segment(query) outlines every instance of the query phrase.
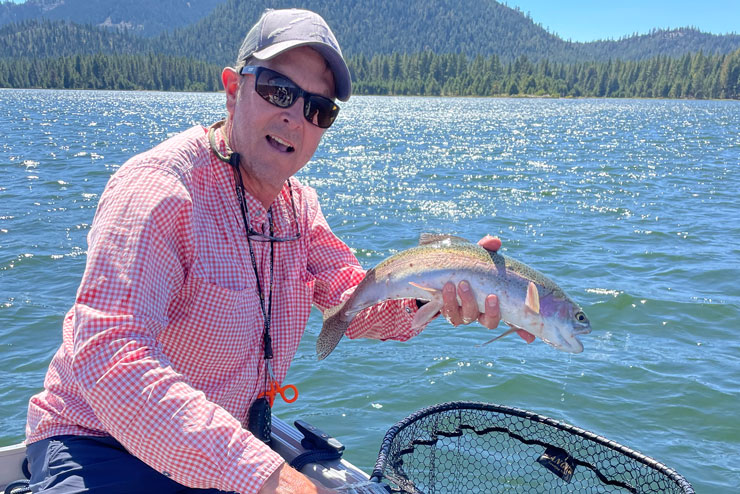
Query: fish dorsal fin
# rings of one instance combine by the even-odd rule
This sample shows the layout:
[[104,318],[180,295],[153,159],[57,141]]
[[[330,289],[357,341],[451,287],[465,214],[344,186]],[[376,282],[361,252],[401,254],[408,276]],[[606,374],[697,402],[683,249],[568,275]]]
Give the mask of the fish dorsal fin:
[[419,246],[427,246],[440,243],[448,245],[459,244],[471,244],[468,240],[464,238],[452,235],[446,234],[422,233],[419,239]]

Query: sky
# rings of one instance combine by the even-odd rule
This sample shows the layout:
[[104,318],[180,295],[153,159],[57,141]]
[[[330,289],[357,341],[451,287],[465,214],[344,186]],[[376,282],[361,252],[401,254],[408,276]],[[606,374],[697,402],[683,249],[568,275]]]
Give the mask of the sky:
[[498,0],[512,8],[517,7],[524,13],[529,15],[533,21],[565,40],[580,41],[594,41],[600,39],[615,39],[635,33],[644,34],[655,28],[674,28],[690,26],[695,27],[702,31],[717,34],[740,33],[740,0],[541,0]]
[[[523,13],[528,14],[535,22],[565,40],[580,41],[594,41],[600,39],[615,39],[635,33],[644,34],[655,28],[674,28],[691,26],[713,34],[740,33],[740,0],[498,0],[510,7],[518,7]],[[22,3],[26,0],[10,0],[16,3]]]

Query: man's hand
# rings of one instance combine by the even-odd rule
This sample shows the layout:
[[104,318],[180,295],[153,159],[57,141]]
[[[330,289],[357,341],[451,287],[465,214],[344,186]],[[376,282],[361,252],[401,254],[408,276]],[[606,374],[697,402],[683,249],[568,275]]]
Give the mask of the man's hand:
[[[456,288],[453,282],[446,283],[443,288],[443,300],[444,304],[441,310],[442,314],[454,327],[476,321],[489,329],[494,329],[499,325],[501,318],[498,299],[495,294],[490,294],[486,297],[484,312],[480,312],[473,292],[469,283],[463,279]],[[482,247],[491,251],[497,251],[501,246],[501,240],[486,234],[478,243]],[[525,331],[517,331],[518,335],[528,343],[534,342],[535,336]],[[458,296],[461,302],[458,304]]]
[[259,494],[335,494],[335,491],[319,485],[313,482],[307,477],[285,463],[274,472],[265,482],[259,492]]

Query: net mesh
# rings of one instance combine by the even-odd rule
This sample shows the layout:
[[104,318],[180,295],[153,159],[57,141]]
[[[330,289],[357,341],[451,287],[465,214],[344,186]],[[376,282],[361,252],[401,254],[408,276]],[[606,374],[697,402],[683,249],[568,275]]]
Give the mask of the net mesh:
[[372,478],[386,483],[392,492],[419,494],[473,493],[481,492],[532,493],[694,493],[691,485],[675,471],[652,459],[593,433],[524,410],[486,403],[456,402],[437,405],[419,411],[392,427],[385,436]]

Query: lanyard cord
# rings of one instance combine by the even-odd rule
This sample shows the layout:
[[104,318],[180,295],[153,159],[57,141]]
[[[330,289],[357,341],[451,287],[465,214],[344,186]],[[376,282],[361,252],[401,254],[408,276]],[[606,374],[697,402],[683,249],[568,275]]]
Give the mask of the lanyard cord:
[[[215,143],[214,130],[225,122],[220,121],[210,127],[208,133],[211,148],[218,158],[231,166],[234,173],[236,193],[239,203],[248,244],[251,262],[257,284],[257,292],[264,323],[263,332],[264,356],[266,368],[265,379],[266,388],[269,379],[274,380],[271,363],[273,352],[270,334],[270,329],[272,309],[272,295],[274,284],[274,241],[270,239],[270,261],[269,294],[266,308],[265,301],[265,295],[261,284],[254,251],[249,233],[248,222],[248,209],[244,194],[243,180],[239,171],[240,165],[240,155],[230,150],[225,135],[223,136],[229,153],[228,157],[221,153]],[[271,238],[273,235],[273,225],[271,207],[267,211]]]
[[[273,353],[271,339],[269,332],[271,321],[274,280],[274,241],[270,240],[270,257],[269,294],[266,308],[265,303],[265,293],[262,288],[261,284],[254,251],[247,227],[248,210],[246,202],[244,198],[243,185],[241,175],[238,170],[238,158],[235,160],[237,164],[233,171],[238,178],[237,193],[244,223],[252,266],[255,276],[261,311],[263,315],[264,325],[263,335],[264,349],[264,356],[269,376],[271,378],[272,371],[270,362],[273,357]],[[270,231],[270,235],[273,236],[273,224],[271,211],[271,207],[268,211],[268,218]],[[268,380],[268,374],[264,378]],[[234,153],[233,156],[238,154]]]
[[[245,199],[243,179],[240,171],[240,155],[230,149],[227,137],[223,132],[224,143],[227,151],[227,155],[221,153],[215,141],[215,130],[226,123],[222,120],[212,125],[208,131],[208,137],[211,149],[220,160],[229,164],[233,168],[236,193],[239,203],[248,244],[251,262],[256,282],[256,289],[264,322],[263,337],[265,370],[264,377],[264,388],[250,408],[249,415],[249,430],[269,444],[270,430],[270,411],[276,395],[279,394],[286,403],[293,403],[298,397],[298,391],[295,385],[280,386],[274,375],[272,367],[273,351],[270,332],[274,283],[274,242],[281,242],[300,238],[300,228],[294,238],[278,239],[274,237],[274,226],[271,206],[267,211],[269,227],[270,255],[269,288],[267,305],[265,301],[265,294],[261,283],[251,236],[253,234],[265,236],[251,229],[248,222],[249,213],[247,203]],[[289,177],[287,181],[296,224],[298,228],[298,221]],[[285,395],[286,390],[292,391],[293,397]]]

